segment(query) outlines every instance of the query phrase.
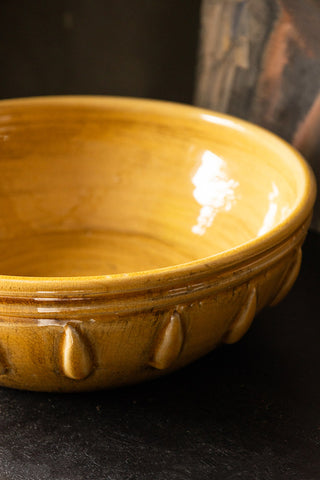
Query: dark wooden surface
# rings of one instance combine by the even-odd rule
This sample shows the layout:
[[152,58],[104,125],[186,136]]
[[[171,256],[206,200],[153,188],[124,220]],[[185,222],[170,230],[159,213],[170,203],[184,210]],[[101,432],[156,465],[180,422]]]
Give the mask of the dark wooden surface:
[[7,480],[152,480],[320,480],[320,333],[319,310],[320,269],[320,234],[309,234],[304,250],[304,259],[301,274],[294,288],[283,303],[260,314],[247,334],[238,344],[221,348],[181,371],[159,380],[124,389],[86,394],[64,395],[37,393],[0,389],[0,478]]
[[[203,0],[201,16],[201,40],[199,58],[197,86],[195,100],[198,105],[229,113],[241,117],[258,124],[278,134],[291,143],[304,154],[314,169],[320,184],[320,0]],[[318,199],[313,225],[320,230],[320,200]]]

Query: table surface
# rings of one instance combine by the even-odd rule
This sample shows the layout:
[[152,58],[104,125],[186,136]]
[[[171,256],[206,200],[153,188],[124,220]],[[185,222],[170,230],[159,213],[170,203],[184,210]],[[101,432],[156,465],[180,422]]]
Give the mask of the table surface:
[[75,479],[96,480],[207,480],[243,479],[248,480],[291,479],[302,480],[320,480],[320,326],[318,308],[320,292],[320,235],[310,233],[305,244],[302,270],[295,287],[281,304],[258,315],[250,331],[238,344],[219,348],[204,358],[176,373],[158,380],[128,388],[85,394],[49,394],[0,389],[0,478],[7,480],[71,480]]

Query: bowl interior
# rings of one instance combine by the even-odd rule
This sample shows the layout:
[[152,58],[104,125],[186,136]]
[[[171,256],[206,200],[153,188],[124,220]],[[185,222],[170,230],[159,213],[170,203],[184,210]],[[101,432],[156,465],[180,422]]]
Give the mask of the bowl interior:
[[0,111],[0,275],[50,276],[99,275],[139,271],[179,264],[217,254],[266,234],[288,218],[295,208],[304,190],[303,168],[287,146],[271,135],[239,121],[188,107],[137,100],[90,98],[60,98],[1,102]]

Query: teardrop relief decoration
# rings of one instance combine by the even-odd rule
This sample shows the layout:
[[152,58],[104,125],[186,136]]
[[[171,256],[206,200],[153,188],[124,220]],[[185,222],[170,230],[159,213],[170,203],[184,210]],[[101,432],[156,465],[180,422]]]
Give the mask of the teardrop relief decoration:
[[182,323],[180,314],[176,311],[170,315],[169,319],[162,328],[157,337],[149,364],[155,368],[161,370],[169,368],[178,358],[182,349],[184,338]]
[[270,304],[270,306],[275,306],[282,301],[289,292],[296,280],[298,276],[300,270],[302,259],[302,251],[300,247],[295,255],[293,260],[290,264],[285,275],[284,281],[282,283],[279,289],[274,298]]
[[7,375],[10,369],[9,366],[9,364],[1,346],[0,347],[0,376]]
[[74,327],[68,324],[64,329],[62,342],[61,361],[61,369],[66,377],[76,380],[80,380],[84,379],[90,375],[94,368],[94,364],[91,350],[87,341],[83,335]]
[[245,303],[236,317],[223,339],[223,343],[231,344],[237,342],[247,331],[250,327],[256,313],[257,302],[257,298],[256,287],[252,285],[249,290]]

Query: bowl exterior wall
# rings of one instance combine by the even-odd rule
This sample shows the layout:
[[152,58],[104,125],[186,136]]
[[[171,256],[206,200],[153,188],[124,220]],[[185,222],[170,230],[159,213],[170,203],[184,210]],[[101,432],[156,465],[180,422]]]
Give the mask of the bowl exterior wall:
[[200,283],[192,280],[178,288],[163,284],[158,290],[133,292],[128,296],[125,291],[118,298],[108,297],[96,299],[70,298],[41,298],[27,299],[2,297],[0,307],[0,385],[33,390],[67,392],[100,389],[135,383],[156,377],[175,370],[206,354],[220,344],[236,342],[245,334],[257,312],[267,305],[276,304],[291,288],[299,271],[301,259],[301,246],[311,219],[281,244],[243,264],[240,258],[238,265],[217,274],[210,270]]

